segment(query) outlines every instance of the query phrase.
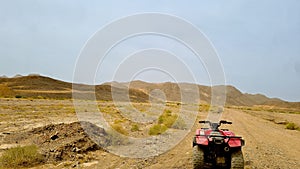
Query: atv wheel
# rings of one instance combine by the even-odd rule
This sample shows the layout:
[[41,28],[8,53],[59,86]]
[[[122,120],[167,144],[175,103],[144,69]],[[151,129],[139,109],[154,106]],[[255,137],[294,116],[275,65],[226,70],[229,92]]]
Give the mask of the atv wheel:
[[194,169],[203,169],[204,167],[204,154],[203,150],[198,146],[196,144],[193,148],[193,163]]
[[231,156],[231,169],[244,169],[244,162],[243,155],[241,150],[235,152],[233,152]]

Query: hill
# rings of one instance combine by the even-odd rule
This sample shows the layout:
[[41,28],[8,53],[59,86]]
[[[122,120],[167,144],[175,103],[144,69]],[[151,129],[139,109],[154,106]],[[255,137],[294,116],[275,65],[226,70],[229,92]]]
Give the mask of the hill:
[[[96,85],[96,86],[80,84],[74,84],[42,76],[19,76],[21,77],[7,78],[0,78],[0,97],[14,97],[37,98],[64,99],[72,99],[72,94],[73,84],[75,88],[74,93],[79,94],[82,99],[86,99],[93,95],[95,90],[97,100],[112,100],[111,91],[113,90],[120,94],[127,93],[127,89],[121,88],[116,88],[112,86],[108,85]],[[135,89],[130,89],[129,91],[131,100],[137,102],[146,102],[148,99],[148,95]]]
[[[197,86],[200,96],[201,102],[210,103],[211,97],[211,92],[212,88],[208,86],[198,85],[186,83],[173,83],[169,82],[161,83],[151,83],[140,81],[134,81],[125,83],[111,82],[93,86],[94,85],[74,84],[65,82],[51,78],[38,75],[30,75],[28,76],[17,76],[12,78],[0,77],[0,97],[16,97],[39,98],[62,99],[68,99],[72,98],[72,87],[74,87],[74,93],[84,99],[85,99],[93,95],[95,90],[97,100],[102,100],[111,101],[113,97],[111,93],[114,92],[114,99],[118,98],[121,101],[125,101],[129,99],[134,102],[148,102],[149,98],[164,97],[169,101],[173,101],[180,102],[182,97],[180,90],[184,90],[184,93],[189,94],[189,92],[193,92],[191,88]],[[300,108],[300,102],[288,102],[274,98],[269,98],[266,96],[259,94],[251,94],[243,93],[233,86],[226,86],[226,105],[235,106],[249,106],[262,105],[279,107]],[[154,90],[162,91],[163,94],[155,94]],[[213,88],[218,90],[218,86],[214,86]],[[128,96],[127,91],[129,88],[129,96]]]

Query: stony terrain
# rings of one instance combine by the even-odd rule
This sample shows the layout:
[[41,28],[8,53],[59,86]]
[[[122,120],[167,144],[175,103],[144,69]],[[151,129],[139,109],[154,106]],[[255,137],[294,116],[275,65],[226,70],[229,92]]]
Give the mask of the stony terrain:
[[[39,146],[42,153],[47,159],[46,163],[34,168],[70,168],[74,167],[87,168],[174,168],[192,168],[191,157],[192,150],[191,145],[193,132],[200,124],[195,124],[193,128],[186,138],[179,143],[176,147],[165,153],[158,156],[147,158],[135,159],[117,156],[106,151],[97,145],[86,135],[77,119],[73,109],[71,100],[25,99],[1,99],[0,106],[0,130],[1,132],[0,153],[6,149],[18,145],[35,144]],[[300,149],[298,145],[300,141],[300,132],[296,130],[287,130],[282,122],[293,122],[300,127],[300,115],[296,113],[273,112],[269,111],[250,108],[244,108],[230,107],[225,109],[222,118],[233,121],[233,126],[225,126],[231,129],[237,134],[243,136],[246,141],[246,146],[243,148],[245,160],[245,168],[297,168],[300,164],[299,156],[300,154]],[[203,111],[198,113],[198,119],[206,119],[207,112]],[[102,106],[110,105],[112,103],[103,103]],[[105,132],[99,128],[99,133]]]

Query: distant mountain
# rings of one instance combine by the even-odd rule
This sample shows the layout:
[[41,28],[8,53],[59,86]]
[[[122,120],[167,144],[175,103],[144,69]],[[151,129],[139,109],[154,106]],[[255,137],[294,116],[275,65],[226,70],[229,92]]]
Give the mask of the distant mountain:
[[[47,77],[35,75],[28,76],[24,76],[11,78],[0,78],[0,97],[14,97],[16,96],[36,98],[41,98],[64,99],[68,99],[72,98],[72,83],[65,82]],[[76,88],[75,94],[80,94],[79,96],[83,99],[87,99],[93,96],[94,91],[96,91],[96,98],[100,100],[108,100],[108,101],[112,100],[111,90],[116,91],[116,93],[123,93],[127,93],[127,89],[116,88],[109,85],[99,85],[95,86],[79,84],[73,84]],[[130,89],[129,91],[131,100],[137,102],[145,102],[149,99],[148,95],[135,89]]]
[[15,78],[22,77],[22,75],[18,74],[13,77]]
[[[195,91],[190,89],[197,87],[200,96],[201,102],[210,103],[212,87],[185,83],[173,83],[169,82],[161,83],[150,83],[142,81],[134,81],[125,83],[111,82],[93,86],[94,85],[74,84],[65,82],[36,74],[32,75],[26,76],[19,76],[11,78],[4,77],[0,77],[0,97],[15,97],[17,96],[35,98],[69,99],[72,98],[72,88],[74,85],[74,94],[82,99],[86,99],[94,95],[99,100],[105,100],[109,101],[117,99],[121,101],[125,101],[129,99],[134,102],[148,102],[152,98],[160,98],[165,97],[166,100],[171,101],[181,101],[181,91],[182,89],[187,96],[193,95]],[[282,107],[289,107],[300,108],[300,102],[288,102],[274,98],[269,98],[260,94],[249,94],[240,92],[239,90],[232,86],[225,86],[227,94],[226,97],[226,105],[239,106],[245,106],[264,105]],[[223,86],[214,86],[215,92],[216,91]],[[154,91],[162,91],[160,93]],[[129,95],[127,94],[129,89]]]

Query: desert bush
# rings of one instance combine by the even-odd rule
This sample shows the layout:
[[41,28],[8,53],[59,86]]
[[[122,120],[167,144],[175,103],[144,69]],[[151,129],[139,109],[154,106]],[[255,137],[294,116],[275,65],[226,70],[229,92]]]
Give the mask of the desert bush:
[[122,124],[117,123],[119,124],[112,124],[111,127],[116,131],[124,135],[128,135],[128,132],[120,125]]
[[300,112],[298,111],[290,111],[287,113],[292,114],[300,114]]
[[36,98],[39,99],[46,99],[46,97],[38,95]]
[[159,116],[158,120],[158,124],[163,124],[163,120],[164,122],[163,116]]
[[208,111],[210,109],[210,105],[206,104],[201,104],[199,108],[199,111]]
[[20,146],[9,149],[4,152],[0,158],[0,166],[6,168],[11,168],[28,167],[33,166],[39,164],[43,162],[43,157],[38,151],[38,150],[37,146],[33,145],[28,145],[30,146],[26,146],[22,147]]
[[173,113],[169,110],[165,110],[163,114],[158,118],[158,124],[164,124],[165,126],[169,128],[173,125],[176,120],[178,116],[175,114],[171,114]]
[[150,127],[149,131],[149,135],[158,135],[163,133],[169,128],[167,127],[163,124],[157,124],[153,125],[152,127]]
[[171,110],[165,110],[164,113],[165,115],[170,116],[171,116],[172,112]]
[[137,124],[134,124],[131,126],[131,130],[132,132],[139,131],[139,126]]
[[122,119],[115,119],[114,122],[114,124],[118,124],[124,122],[126,120]]
[[294,123],[290,122],[286,124],[286,129],[293,130],[294,130],[298,129],[297,125]]
[[168,117],[164,119],[163,124],[169,128],[172,127],[175,122],[177,118],[177,115],[171,115],[173,116],[168,116]]

